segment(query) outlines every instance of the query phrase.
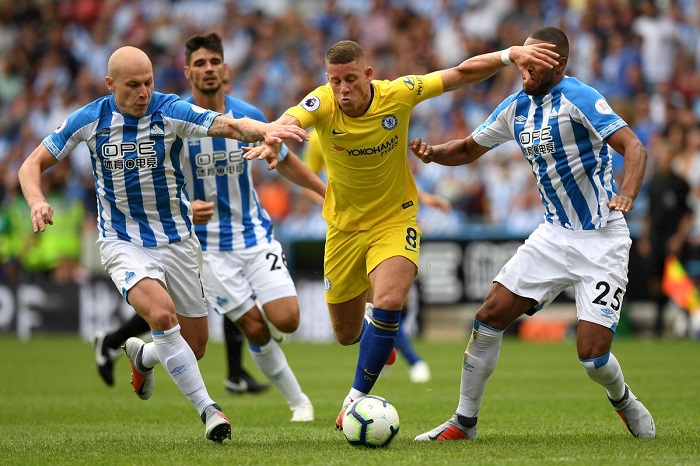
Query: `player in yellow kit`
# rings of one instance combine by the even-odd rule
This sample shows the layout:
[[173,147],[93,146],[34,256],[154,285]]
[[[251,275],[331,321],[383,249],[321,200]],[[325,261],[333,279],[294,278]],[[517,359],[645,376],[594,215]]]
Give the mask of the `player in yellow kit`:
[[[406,311],[409,306],[407,302],[402,310],[402,316],[395,342],[395,348],[405,359],[409,367],[409,379],[415,383],[428,383],[431,379],[431,372],[428,364],[415,350],[409,337],[404,330],[404,320],[410,311]],[[315,130],[308,130],[309,138],[305,145],[304,161],[313,172],[320,175],[325,166],[320,138]],[[419,206],[427,206],[447,212],[452,208],[450,201],[440,196],[424,191],[419,188],[417,192]],[[372,309],[372,293],[370,289],[367,306],[365,319],[368,319],[368,314]]]
[[[409,290],[417,274],[421,232],[416,221],[418,203],[416,186],[408,166],[408,126],[412,109],[424,100],[487,78],[514,61],[524,74],[530,66],[555,66],[558,56],[547,44],[517,47],[473,57],[452,68],[423,75],[405,76],[392,81],[373,80],[373,69],[366,64],[362,48],[356,42],[345,40],[332,45],[326,55],[326,75],[328,83],[317,88],[278,119],[278,123],[295,124],[303,128],[315,127],[320,137],[328,181],[323,213],[327,226],[324,265],[324,277],[330,320],[336,338],[341,345],[360,344],[354,381],[336,421],[336,427],[340,429],[345,408],[351,402],[368,394],[393,350],[400,317]],[[274,153],[259,146],[246,153],[246,158],[266,158],[271,170],[277,163]],[[373,311],[370,325],[363,319],[369,288],[373,290]]]

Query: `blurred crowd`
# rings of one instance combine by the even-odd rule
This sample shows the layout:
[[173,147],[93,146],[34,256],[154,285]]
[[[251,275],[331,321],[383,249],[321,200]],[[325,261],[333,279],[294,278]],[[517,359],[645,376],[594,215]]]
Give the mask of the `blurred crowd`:
[[[189,85],[183,75],[185,41],[190,35],[217,31],[225,38],[225,58],[232,72],[234,96],[255,104],[272,120],[324,81],[324,55],[331,43],[348,38],[360,42],[378,79],[393,79],[406,74],[419,74],[455,65],[470,56],[521,44],[531,31],[549,24],[563,29],[572,41],[568,73],[597,88],[635,131],[649,151],[647,179],[655,175],[657,154],[665,149],[673,152],[673,169],[690,183],[692,207],[700,205],[700,8],[696,0],[124,0],[3,0],[0,4],[0,258],[6,278],[20,266],[33,272],[50,270],[55,280],[76,280],[94,260],[95,200],[89,155],[84,145],[46,174],[46,188],[56,212],[55,223],[44,235],[32,235],[27,209],[18,187],[17,171],[24,158],[75,109],[108,92],[104,80],[109,56],[119,45],[140,46],[153,59],[156,91],[189,96]],[[409,156],[419,188],[450,200],[453,208],[448,212],[422,207],[419,220],[426,236],[456,236],[482,231],[525,237],[542,221],[543,209],[528,166],[515,144],[504,144],[474,164],[462,167],[428,166]],[[518,69],[513,66],[485,81],[422,103],[414,111],[410,134],[434,143],[467,136],[508,95],[520,89]],[[276,223],[276,232],[283,239],[312,236],[322,238],[325,227],[319,207],[261,162],[255,165],[260,197]],[[648,210],[644,190],[628,220],[642,223]],[[688,240],[700,244],[700,209]],[[616,154],[617,178],[622,179],[622,157]],[[292,147],[303,157],[304,146]]]

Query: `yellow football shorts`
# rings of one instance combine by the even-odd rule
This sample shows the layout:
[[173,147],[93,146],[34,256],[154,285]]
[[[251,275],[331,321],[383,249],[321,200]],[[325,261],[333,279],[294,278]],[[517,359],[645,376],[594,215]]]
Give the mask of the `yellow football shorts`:
[[412,219],[378,225],[369,230],[343,231],[328,225],[325,245],[324,272],[325,295],[327,303],[336,304],[345,302],[358,296],[370,287],[368,274],[383,261],[394,256],[404,256],[418,266],[421,231],[418,227],[416,219]]

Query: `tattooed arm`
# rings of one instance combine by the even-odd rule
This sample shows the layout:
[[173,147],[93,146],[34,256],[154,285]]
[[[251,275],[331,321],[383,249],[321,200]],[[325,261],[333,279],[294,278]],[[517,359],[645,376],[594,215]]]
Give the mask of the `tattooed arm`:
[[212,137],[223,137],[248,142],[263,141],[268,144],[276,144],[280,143],[285,139],[292,139],[302,142],[308,139],[306,131],[294,125],[284,125],[265,123],[255,120],[247,118],[235,119],[221,115],[215,118],[209,129],[208,135]]

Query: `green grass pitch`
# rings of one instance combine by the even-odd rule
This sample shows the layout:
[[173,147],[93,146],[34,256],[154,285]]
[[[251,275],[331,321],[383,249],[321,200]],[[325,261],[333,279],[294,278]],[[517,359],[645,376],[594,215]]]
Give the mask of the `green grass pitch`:
[[[156,370],[155,393],[149,401],[141,401],[131,392],[128,363],[123,357],[116,363],[116,386],[108,389],[97,376],[90,344],[75,337],[36,336],[26,343],[7,336],[0,337],[0,464],[5,465],[285,465],[439,465],[538,465],[549,464],[594,465],[700,465],[700,344],[688,341],[619,339],[612,346],[630,385],[656,418],[657,439],[637,440],[630,435],[606,399],[604,390],[587,378],[577,359],[574,342],[539,344],[505,338],[500,361],[488,387],[479,418],[479,439],[473,442],[414,443],[414,436],[439,424],[452,414],[457,405],[461,361],[466,342],[416,342],[416,347],[432,367],[433,381],[423,385],[410,384],[404,360],[400,360],[379,380],[373,392],[390,400],[397,407],[401,422],[399,435],[386,450],[367,450],[351,447],[333,427],[340,405],[351,384],[357,349],[336,344],[288,343],[283,349],[303,388],[315,405],[316,421],[297,425],[289,422],[291,414],[281,396],[273,390],[261,395],[230,396],[222,389],[225,367],[222,343],[211,343],[200,365],[211,396],[223,407],[233,423],[233,441],[219,445],[206,441],[200,418],[159,366]],[[255,369],[247,355],[246,367]]]

